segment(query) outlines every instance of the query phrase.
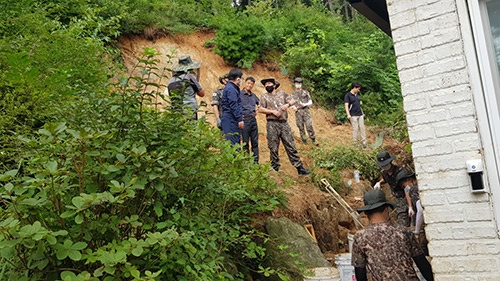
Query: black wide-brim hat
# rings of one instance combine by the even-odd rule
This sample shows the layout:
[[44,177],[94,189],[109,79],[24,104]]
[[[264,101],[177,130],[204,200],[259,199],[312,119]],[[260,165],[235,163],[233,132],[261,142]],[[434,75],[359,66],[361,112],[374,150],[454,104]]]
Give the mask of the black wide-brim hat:
[[265,78],[267,79],[262,79],[261,82],[264,87],[267,82],[271,82],[275,85],[275,89],[279,88],[280,84],[279,82],[274,79],[276,78]]
[[396,186],[399,186],[400,182],[406,178],[415,177],[415,173],[412,173],[414,172],[407,170],[409,169],[403,168],[396,176]]
[[362,213],[361,212],[373,210],[380,207],[384,205],[388,205],[389,206],[393,209],[395,208],[395,204],[391,202],[388,202],[385,195],[383,191],[379,190],[371,190],[367,192],[366,192],[364,196],[364,204],[366,205],[358,209],[357,210],[358,213]]
[[383,151],[377,154],[377,162],[375,165],[380,167],[385,166],[389,164],[394,160],[396,159],[396,157],[392,155],[390,155],[387,151]]

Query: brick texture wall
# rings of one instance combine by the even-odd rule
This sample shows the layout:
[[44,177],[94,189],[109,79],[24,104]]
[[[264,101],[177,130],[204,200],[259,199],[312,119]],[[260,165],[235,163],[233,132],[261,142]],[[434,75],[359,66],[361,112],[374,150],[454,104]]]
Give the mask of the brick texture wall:
[[474,194],[470,192],[469,181],[465,168],[465,160],[481,158],[481,142],[475,114],[476,110],[471,90],[470,71],[465,54],[456,1],[465,0],[387,0],[394,43],[410,137],[425,217],[427,236],[430,241],[429,248],[436,280],[500,280],[500,241],[496,232],[496,224],[488,193]]

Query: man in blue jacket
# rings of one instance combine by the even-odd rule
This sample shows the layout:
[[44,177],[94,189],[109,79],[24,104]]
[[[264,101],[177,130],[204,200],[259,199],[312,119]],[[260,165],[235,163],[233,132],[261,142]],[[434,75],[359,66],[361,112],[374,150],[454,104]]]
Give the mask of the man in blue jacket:
[[240,132],[244,127],[242,105],[240,95],[240,89],[242,73],[241,69],[233,68],[228,74],[228,81],[224,89],[221,101],[223,114],[221,119],[222,127],[226,139],[230,141],[232,145],[240,143]]

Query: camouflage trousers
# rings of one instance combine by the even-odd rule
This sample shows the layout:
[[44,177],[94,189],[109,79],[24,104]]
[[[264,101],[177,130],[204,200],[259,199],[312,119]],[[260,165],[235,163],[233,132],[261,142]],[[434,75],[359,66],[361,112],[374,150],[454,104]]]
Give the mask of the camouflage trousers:
[[395,199],[396,209],[395,207],[396,217],[396,222],[401,225],[407,227],[411,226],[410,225],[410,219],[408,216],[408,207],[407,203],[406,198],[402,197],[396,197]]
[[291,129],[287,121],[280,121],[268,120],[266,127],[267,131],[267,135],[268,147],[270,151],[270,158],[272,167],[276,170],[278,170],[280,166],[279,149],[280,141],[283,142],[284,147],[288,157],[293,166],[297,168],[302,166],[302,162],[297,152]]
[[314,142],[315,142],[315,133],[313,127],[311,115],[309,108],[306,107],[306,108],[298,110],[295,114],[296,120],[296,124],[300,132],[300,135],[303,142],[307,142],[306,129],[310,139]]

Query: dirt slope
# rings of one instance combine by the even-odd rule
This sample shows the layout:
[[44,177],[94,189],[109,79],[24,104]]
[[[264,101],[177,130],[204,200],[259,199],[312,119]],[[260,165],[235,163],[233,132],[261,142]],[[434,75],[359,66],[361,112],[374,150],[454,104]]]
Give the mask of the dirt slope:
[[[293,181],[292,187],[286,191],[289,195],[289,202],[285,210],[276,210],[272,215],[277,216],[285,216],[300,224],[312,224],[320,247],[326,256],[346,250],[347,238],[347,231],[354,231],[354,226],[347,213],[326,193],[319,190],[313,183],[310,177],[299,177],[295,169],[287,159],[284,149],[281,147],[280,155],[282,165],[280,174],[272,173],[277,182],[281,183],[289,179]],[[133,65],[137,56],[147,47],[151,47],[163,54],[170,54],[172,49],[176,50],[176,56],[189,54],[193,60],[197,60],[201,62],[200,84],[206,89],[207,95],[199,100],[204,101],[209,105],[211,101],[211,94],[222,85],[217,81],[219,76],[229,71],[232,67],[228,65],[217,55],[202,45],[213,37],[214,33],[194,33],[196,34],[160,38],[153,41],[147,40],[141,37],[122,37],[119,42],[127,66]],[[320,146],[330,146],[341,143],[351,146],[351,125],[339,125],[335,124],[332,112],[313,106],[312,113],[313,123]],[[292,89],[292,83],[290,79],[278,71],[272,71],[260,64],[254,64],[252,69],[243,69],[244,78],[252,75],[257,81],[254,91],[259,97],[266,91],[259,80],[270,77],[275,77],[281,84],[281,88],[290,94]],[[295,115],[290,111],[289,120],[296,142],[298,151],[307,168],[313,168],[313,159],[306,157],[307,151],[317,148],[302,144],[298,130],[295,124]],[[260,163],[269,163],[269,152],[266,139],[265,115],[258,113],[260,159]],[[367,183],[354,184],[350,193],[345,195],[353,208],[358,207],[361,203],[360,199],[364,190],[370,187]],[[374,136],[368,127],[367,134],[369,143],[374,143]],[[214,123],[213,115],[208,115],[207,120]],[[351,177],[352,173],[346,171],[346,178]],[[174,63],[178,63],[175,58]]]

